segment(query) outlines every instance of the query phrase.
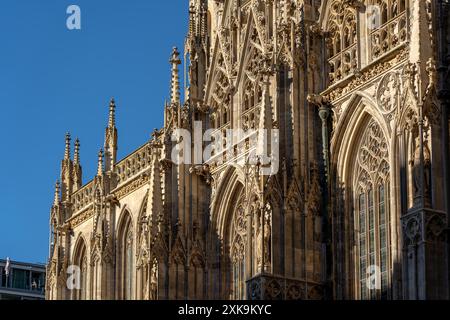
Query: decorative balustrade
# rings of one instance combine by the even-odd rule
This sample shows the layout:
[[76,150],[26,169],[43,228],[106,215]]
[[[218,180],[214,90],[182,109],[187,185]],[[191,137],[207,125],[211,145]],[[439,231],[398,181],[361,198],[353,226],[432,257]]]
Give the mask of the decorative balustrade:
[[73,212],[77,212],[85,208],[94,201],[94,183],[95,182],[91,181],[84,186],[73,194],[72,196],[73,202]]
[[116,164],[117,179],[118,185],[125,183],[127,181],[133,177],[141,173],[145,170],[149,168],[151,164],[152,159],[151,146],[147,143],[126,158],[122,160]]
[[357,44],[353,44],[353,45],[340,52],[328,60],[330,69],[329,78],[330,76],[330,84],[334,84],[352,75],[358,66],[358,49]]
[[[150,144],[147,143],[127,157],[116,164],[117,180],[118,185],[123,184],[144,171],[150,167],[152,159],[152,156]],[[77,213],[88,207],[92,203],[94,202],[94,181],[91,181],[77,191],[72,195],[73,207],[73,212]]]
[[371,55],[372,60],[376,60],[385,54],[391,51],[402,44],[406,42],[407,38],[407,16],[405,11],[395,18],[382,25],[378,28],[373,31],[370,36],[372,46]]

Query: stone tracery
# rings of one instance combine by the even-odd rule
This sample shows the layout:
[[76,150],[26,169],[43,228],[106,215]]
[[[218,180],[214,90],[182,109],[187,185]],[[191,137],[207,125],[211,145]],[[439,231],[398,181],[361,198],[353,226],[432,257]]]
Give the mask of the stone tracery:
[[371,56],[373,61],[374,60],[402,44],[407,40],[407,23],[406,10],[407,0],[373,0],[368,2],[373,11],[368,13],[370,19],[372,19],[372,25],[369,25],[370,31],[370,37],[372,45]]
[[357,27],[356,14],[355,9],[347,7],[340,1],[334,1],[331,7],[331,13],[328,19],[328,37],[327,41],[328,59],[330,70],[329,77],[331,85],[342,80],[351,75],[358,67]]
[[[389,255],[388,251],[389,223],[389,204],[387,200],[390,188],[389,183],[390,168],[388,154],[388,147],[385,136],[376,121],[372,119],[368,124],[362,137],[356,159],[356,165],[354,171],[355,183],[354,187],[355,211],[355,218],[358,241],[358,254],[357,272],[359,276],[359,282],[358,291],[361,299],[386,299],[388,295],[388,285]],[[367,279],[366,272],[374,268],[380,268],[381,287],[371,287]]]

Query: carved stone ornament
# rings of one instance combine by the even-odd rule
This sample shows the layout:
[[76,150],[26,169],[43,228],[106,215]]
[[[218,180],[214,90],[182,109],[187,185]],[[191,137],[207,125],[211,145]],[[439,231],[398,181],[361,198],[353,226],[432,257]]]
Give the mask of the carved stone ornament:
[[377,93],[377,102],[381,112],[388,118],[386,119],[392,120],[394,116],[394,113],[398,110],[400,94],[400,80],[398,74],[395,72],[389,72],[383,77],[378,86]]

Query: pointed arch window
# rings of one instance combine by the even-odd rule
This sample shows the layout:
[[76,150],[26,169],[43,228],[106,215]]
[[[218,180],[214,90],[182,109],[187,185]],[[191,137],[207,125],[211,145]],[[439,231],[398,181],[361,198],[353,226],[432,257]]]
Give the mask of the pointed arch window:
[[130,300],[134,299],[134,270],[135,266],[134,261],[134,236],[132,224],[130,214],[127,212],[123,222],[122,221],[122,226],[119,230],[119,252],[118,256],[119,270],[118,274],[119,298],[123,300]]
[[77,246],[74,257],[74,265],[78,266],[80,274],[79,275],[79,287],[74,290],[74,300],[87,300],[87,295],[88,281],[87,283],[88,266],[86,246],[83,240],[81,239]]
[[259,115],[262,101],[263,85],[263,76],[259,71],[264,60],[263,54],[260,48],[256,47],[254,44],[260,43],[259,36],[256,28],[253,28],[250,34],[250,41],[252,45],[246,50],[245,59],[243,63],[243,71],[244,75],[242,80],[242,84],[240,84],[241,90],[240,89],[241,95],[240,99],[241,103],[240,111],[240,115],[242,123],[242,127],[244,130],[255,129],[258,125],[257,119]]
[[390,271],[389,252],[389,205],[388,201],[389,189],[389,170],[387,145],[381,129],[376,122],[372,120],[366,129],[359,147],[354,174],[355,180],[355,222],[357,245],[356,273],[358,274],[357,283],[357,297],[363,300],[374,299],[389,299],[389,275]]
[[365,275],[367,266],[366,259],[366,198],[365,194],[360,194],[359,199],[359,261],[360,283],[360,289],[361,299],[367,299],[366,282],[366,277]]

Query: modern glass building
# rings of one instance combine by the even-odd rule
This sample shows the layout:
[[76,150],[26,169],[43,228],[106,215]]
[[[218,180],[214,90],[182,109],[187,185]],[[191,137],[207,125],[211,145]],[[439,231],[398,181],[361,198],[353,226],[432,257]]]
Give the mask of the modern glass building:
[[0,259],[0,300],[41,300],[45,299],[45,264],[34,264],[12,261],[9,264],[9,272],[7,272],[7,261]]

